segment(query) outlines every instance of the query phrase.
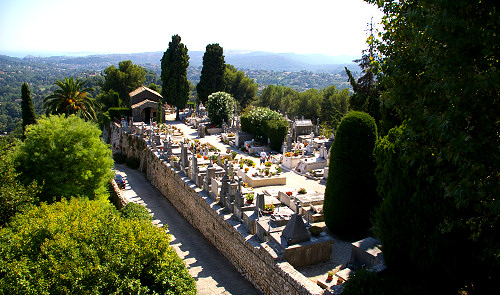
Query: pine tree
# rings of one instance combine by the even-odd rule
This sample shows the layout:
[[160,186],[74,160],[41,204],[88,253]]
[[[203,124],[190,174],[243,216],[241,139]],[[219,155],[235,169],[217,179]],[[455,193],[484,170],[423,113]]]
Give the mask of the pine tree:
[[35,124],[36,120],[35,111],[32,103],[31,94],[29,87],[27,83],[24,83],[21,90],[22,94],[22,103],[21,101],[22,117],[23,121],[22,125],[23,129],[23,137],[27,125]]
[[187,79],[187,68],[189,64],[188,48],[181,42],[181,37],[178,35],[174,35],[171,42],[169,42],[169,46],[161,60],[162,95],[168,104],[175,106],[177,109],[176,116],[176,120],[180,120],[179,111],[180,109],[185,107],[189,97],[189,82]]
[[216,43],[207,45],[205,53],[203,57],[203,66],[200,78],[200,82],[198,83],[196,88],[198,95],[199,100],[204,104],[206,104],[208,100],[208,96],[213,93],[221,91],[225,91],[226,83],[224,76],[225,76],[225,62],[223,52],[223,48]]

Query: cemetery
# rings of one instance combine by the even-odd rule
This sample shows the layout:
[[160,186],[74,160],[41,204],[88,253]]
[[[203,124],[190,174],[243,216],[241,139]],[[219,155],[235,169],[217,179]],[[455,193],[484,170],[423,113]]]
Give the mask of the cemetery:
[[[336,243],[347,244],[331,235],[324,223],[323,208],[325,180],[328,174],[329,153],[334,137],[328,139],[319,135],[319,128],[307,120],[288,120],[290,128],[283,142],[281,153],[273,152],[269,146],[255,140],[251,134],[240,130],[240,118],[236,116],[216,130],[207,132],[208,120],[202,110],[194,111],[190,109],[184,112],[183,123],[165,124],[134,122],[112,126],[111,141],[113,147],[128,156],[140,159],[140,170],[146,173],[148,179],[220,252],[224,254],[247,279],[266,294],[338,294],[351,272],[362,266],[383,270],[383,260],[378,241],[370,237],[344,247],[343,253],[336,253]],[[262,153],[267,156],[263,159],[258,157]]]

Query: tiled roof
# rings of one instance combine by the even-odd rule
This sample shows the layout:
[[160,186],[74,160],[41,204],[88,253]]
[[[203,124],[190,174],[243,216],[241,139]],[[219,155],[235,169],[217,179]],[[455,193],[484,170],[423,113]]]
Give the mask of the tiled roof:
[[129,93],[129,96],[132,97],[144,91],[149,91],[149,92],[162,98],[161,94],[155,91],[143,86],[142,86]]

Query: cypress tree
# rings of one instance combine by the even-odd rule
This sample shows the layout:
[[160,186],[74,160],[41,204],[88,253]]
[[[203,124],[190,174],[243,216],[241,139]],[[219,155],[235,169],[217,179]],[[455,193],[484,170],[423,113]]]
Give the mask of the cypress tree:
[[177,107],[176,120],[180,120],[179,111],[180,109],[185,107],[189,97],[189,82],[187,79],[187,68],[189,64],[188,48],[181,42],[181,37],[178,35],[174,35],[171,42],[169,42],[169,46],[161,60],[162,95],[166,100],[169,105],[173,105]]
[[206,105],[208,98],[211,94],[216,92],[225,91],[226,83],[224,78],[225,72],[225,62],[223,53],[223,49],[220,45],[216,43],[207,45],[205,53],[203,57],[203,67],[201,72],[200,81],[197,85],[196,89],[198,94],[198,97],[201,102]]
[[372,211],[377,203],[376,182],[374,174],[375,162],[373,152],[377,136],[377,129],[374,119],[365,112],[349,112],[342,120],[336,133],[336,137],[331,149],[331,153],[328,178],[325,192],[324,209],[325,223],[334,234],[352,238],[364,233],[370,226],[370,219]]
[[23,121],[22,123],[23,133],[23,137],[27,125],[35,124],[36,122],[35,110],[34,109],[31,97],[31,93],[29,87],[27,83],[24,83],[21,90],[22,94],[21,108],[22,112],[22,117]]

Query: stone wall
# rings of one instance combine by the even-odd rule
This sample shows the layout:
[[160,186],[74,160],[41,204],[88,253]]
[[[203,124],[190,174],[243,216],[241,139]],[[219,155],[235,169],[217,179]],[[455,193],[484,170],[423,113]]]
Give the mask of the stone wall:
[[239,272],[265,294],[323,294],[323,290],[296,270],[286,261],[278,258],[277,254],[266,244],[260,242],[256,236],[250,234],[245,226],[234,218],[198,187],[183,173],[176,170],[156,155],[138,136],[124,133],[116,124],[112,129],[112,138],[119,141],[119,147],[123,153],[130,157],[141,159],[140,170],[146,174],[147,178],[176,208],[184,217],[188,221],[203,234],[206,239],[218,249],[235,267]]

